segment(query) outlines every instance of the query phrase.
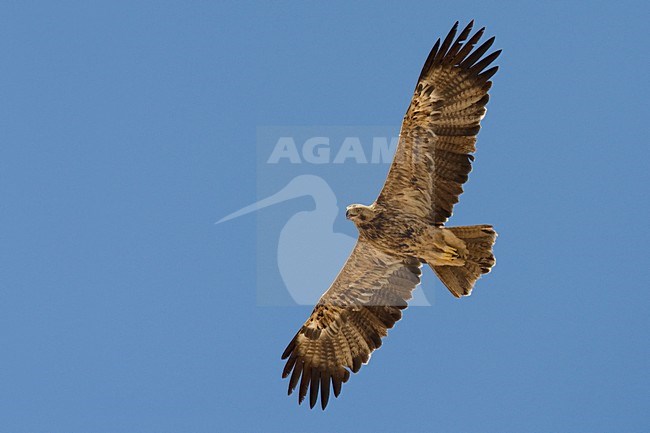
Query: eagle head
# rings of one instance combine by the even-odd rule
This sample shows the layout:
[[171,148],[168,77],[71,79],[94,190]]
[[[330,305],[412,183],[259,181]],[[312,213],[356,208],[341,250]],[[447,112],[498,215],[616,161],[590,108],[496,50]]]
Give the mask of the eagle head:
[[346,218],[358,224],[370,221],[374,218],[374,208],[371,206],[367,206],[359,204],[353,204],[346,207]]

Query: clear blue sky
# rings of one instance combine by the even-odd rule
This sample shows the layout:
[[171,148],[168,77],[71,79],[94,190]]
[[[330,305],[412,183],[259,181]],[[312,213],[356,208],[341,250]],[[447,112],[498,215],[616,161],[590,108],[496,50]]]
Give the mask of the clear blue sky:
[[[3,2],[0,6],[0,321],[0,433],[233,432],[431,431],[440,432],[648,432],[649,380],[648,156],[648,7],[642,2],[544,2],[426,1],[389,4],[334,2],[291,6],[287,3],[155,2]],[[217,219],[256,200],[256,128],[261,125],[399,125],[423,61],[436,38],[445,34],[454,21],[474,18],[498,39],[495,46],[503,49],[474,169],[453,224],[492,223],[498,228],[497,266],[469,299],[454,300],[427,269],[423,288],[435,301],[433,307],[410,308],[369,364],[353,377],[326,412],[299,407],[280,378],[282,349],[309,313],[310,307],[258,305],[257,219],[262,213],[214,226]],[[370,197],[379,187],[374,179],[364,190]]]

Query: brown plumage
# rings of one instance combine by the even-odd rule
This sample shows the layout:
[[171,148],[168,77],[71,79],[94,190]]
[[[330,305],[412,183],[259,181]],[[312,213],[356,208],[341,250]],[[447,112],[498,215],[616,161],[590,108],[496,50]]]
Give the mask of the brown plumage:
[[491,38],[474,50],[484,31],[484,27],[471,36],[472,21],[457,36],[457,22],[444,40],[436,42],[424,65],[402,125],[399,144],[384,186],[377,200],[369,206],[353,205],[348,207],[346,217],[352,220],[360,231],[357,245],[334,282],[321,298],[308,319],[284,351],[282,358],[287,360],[282,377],[289,377],[289,395],[298,387],[299,403],[309,394],[310,406],[314,407],[320,393],[322,409],[328,404],[331,385],[335,398],[340,394],[342,384],[368,360],[372,352],[380,346],[389,329],[400,319],[414,288],[419,284],[422,264],[429,264],[455,297],[469,296],[477,279],[495,264],[492,248],[497,234],[489,225],[444,228],[471,170],[477,134],[483,117],[496,66],[486,69],[500,54],[500,50],[483,57],[495,39]]

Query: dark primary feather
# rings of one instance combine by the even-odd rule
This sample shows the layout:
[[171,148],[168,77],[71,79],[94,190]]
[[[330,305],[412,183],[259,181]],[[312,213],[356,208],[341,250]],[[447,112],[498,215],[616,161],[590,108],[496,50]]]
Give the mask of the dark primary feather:
[[494,43],[494,36],[475,48],[484,33],[485,27],[472,34],[473,20],[456,36],[459,23],[455,24],[442,43],[438,39],[423,66],[412,100],[403,121],[399,144],[385,184],[377,201],[382,206],[400,209],[425,218],[437,225],[443,225],[451,215],[471,170],[476,139],[489,97],[487,93],[491,86],[490,78],[496,73],[498,66],[487,69],[500,53],[500,49],[483,57]]
[[401,309],[405,308],[413,290],[420,281],[420,261],[414,258],[401,258],[381,252],[365,240],[359,240],[339,275],[314,309],[310,317],[301,328],[282,354],[282,358],[287,360],[282,375],[283,379],[289,376],[288,395],[298,387],[299,404],[305,399],[309,391],[309,407],[315,407],[320,389],[321,407],[325,408],[329,400],[330,386],[337,398],[343,384],[349,379],[351,371],[356,373],[369,359],[372,351],[381,346],[381,340],[402,316]]

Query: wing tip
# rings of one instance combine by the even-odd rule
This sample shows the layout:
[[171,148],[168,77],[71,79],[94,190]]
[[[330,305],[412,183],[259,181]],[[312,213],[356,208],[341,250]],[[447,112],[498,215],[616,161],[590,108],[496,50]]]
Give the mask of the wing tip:
[[301,405],[307,398],[309,394],[309,406],[311,410],[316,406],[320,396],[320,406],[323,411],[328,405],[330,398],[330,391],[333,391],[334,398],[338,398],[342,389],[342,384],[347,382],[350,377],[350,371],[343,367],[333,372],[326,369],[310,367],[303,368],[304,362],[298,362],[295,367],[289,383],[288,392],[287,396],[292,394],[299,382],[298,397],[298,405]]
[[475,23],[475,19],[472,19],[454,41],[458,29],[459,21],[456,21],[447,35],[442,42],[440,38],[437,39],[422,69],[418,82],[435,66],[443,65],[459,67],[464,70],[469,70],[477,76],[486,67],[499,56],[502,50],[500,49],[489,55],[483,58],[486,51],[492,46],[495,41],[495,36],[490,37],[477,48],[474,48],[484,34],[486,27],[482,27],[468,39],[467,38],[471,32]]

